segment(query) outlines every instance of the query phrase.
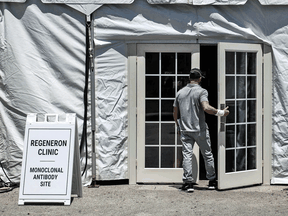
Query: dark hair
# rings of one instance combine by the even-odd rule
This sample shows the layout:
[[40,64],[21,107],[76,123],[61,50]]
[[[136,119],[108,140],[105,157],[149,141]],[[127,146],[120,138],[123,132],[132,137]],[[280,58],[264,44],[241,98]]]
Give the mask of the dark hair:
[[190,70],[190,73],[189,78],[193,80],[194,79],[199,79],[200,77],[205,78],[202,74],[201,70],[197,68],[194,68]]

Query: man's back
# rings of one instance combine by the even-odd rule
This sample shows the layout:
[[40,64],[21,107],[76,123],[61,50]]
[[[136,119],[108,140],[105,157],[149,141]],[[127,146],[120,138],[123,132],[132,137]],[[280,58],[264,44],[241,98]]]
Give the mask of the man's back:
[[177,93],[176,98],[174,105],[174,106],[178,107],[180,114],[180,127],[182,131],[193,132],[198,132],[202,130],[206,129],[205,116],[205,114],[202,107],[201,102],[206,101],[208,101],[208,94],[207,90],[203,89],[200,85],[196,84],[189,84],[183,88]]

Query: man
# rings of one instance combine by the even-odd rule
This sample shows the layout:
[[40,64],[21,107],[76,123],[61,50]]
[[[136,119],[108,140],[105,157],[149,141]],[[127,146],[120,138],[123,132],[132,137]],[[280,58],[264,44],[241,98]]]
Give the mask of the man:
[[206,177],[209,181],[208,189],[215,189],[217,185],[214,163],[214,158],[211,149],[211,145],[209,131],[208,127],[205,121],[205,112],[212,115],[221,116],[226,116],[229,114],[228,107],[223,110],[219,110],[209,105],[208,98],[208,91],[200,86],[201,79],[204,78],[200,69],[194,68],[191,69],[189,77],[190,83],[177,92],[173,106],[174,106],[173,116],[177,126],[178,131],[181,135],[183,160],[183,181],[184,183],[181,189],[190,192],[194,192],[192,180],[194,180],[192,174],[192,158],[194,142],[198,144],[205,163],[206,173]]

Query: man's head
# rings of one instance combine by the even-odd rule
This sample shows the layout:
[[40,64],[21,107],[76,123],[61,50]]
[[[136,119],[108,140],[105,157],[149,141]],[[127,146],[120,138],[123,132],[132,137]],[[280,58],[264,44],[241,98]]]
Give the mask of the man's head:
[[190,70],[190,72],[189,79],[192,80],[197,80],[201,78],[205,78],[202,74],[201,70],[197,68],[194,68]]

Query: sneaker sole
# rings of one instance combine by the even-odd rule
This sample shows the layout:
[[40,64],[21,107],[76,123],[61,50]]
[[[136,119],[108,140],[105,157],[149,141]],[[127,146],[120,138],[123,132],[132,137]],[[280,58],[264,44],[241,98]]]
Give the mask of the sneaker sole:
[[217,188],[213,186],[211,186],[207,188],[210,190],[215,190]]
[[187,189],[187,192],[194,192],[194,189]]

